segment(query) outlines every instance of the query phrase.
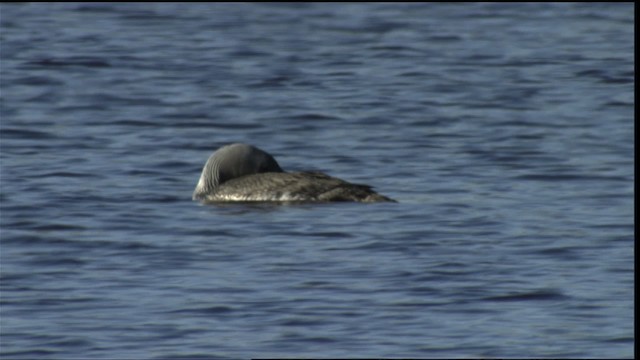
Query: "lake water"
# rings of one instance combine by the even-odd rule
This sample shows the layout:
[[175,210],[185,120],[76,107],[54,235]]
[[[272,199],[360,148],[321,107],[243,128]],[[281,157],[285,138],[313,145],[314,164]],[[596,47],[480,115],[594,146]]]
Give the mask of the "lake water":
[[[276,4],[154,3],[4,3],[0,4],[1,110],[0,356],[4,359],[140,359],[290,357],[546,357],[631,358],[634,352],[634,5],[609,3],[512,4],[372,3]],[[202,205],[190,199],[203,165],[215,148],[240,140],[271,152],[285,170],[318,170],[353,182],[369,184],[399,203],[261,204]]]

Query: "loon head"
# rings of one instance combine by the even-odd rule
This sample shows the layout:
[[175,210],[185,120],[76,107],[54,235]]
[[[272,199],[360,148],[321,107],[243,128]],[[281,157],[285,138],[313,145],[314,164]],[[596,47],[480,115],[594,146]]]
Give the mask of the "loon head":
[[209,158],[204,167],[200,178],[193,195],[194,200],[202,199],[208,194],[214,191],[220,185],[229,180],[240,177],[253,174],[269,172],[283,172],[276,160],[269,154],[253,146],[239,143],[235,143],[222,147],[213,153]]

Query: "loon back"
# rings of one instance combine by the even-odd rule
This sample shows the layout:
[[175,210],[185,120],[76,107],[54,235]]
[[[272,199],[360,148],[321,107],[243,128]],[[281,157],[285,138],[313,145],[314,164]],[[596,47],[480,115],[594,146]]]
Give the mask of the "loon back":
[[367,202],[393,202],[395,201],[377,193],[367,185],[355,184],[318,172],[269,172],[232,179],[220,186],[218,190],[206,196],[206,202],[253,201],[309,202],[331,202],[344,201]]

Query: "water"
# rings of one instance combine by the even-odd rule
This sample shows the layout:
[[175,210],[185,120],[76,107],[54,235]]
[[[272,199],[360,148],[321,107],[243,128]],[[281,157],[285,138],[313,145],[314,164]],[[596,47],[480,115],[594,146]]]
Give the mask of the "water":
[[[15,4],[1,3],[1,141],[0,354],[7,359],[139,358],[144,359],[286,357],[632,357],[634,348],[634,218],[634,21],[632,4],[123,4],[119,3]],[[189,199],[206,159],[218,146],[237,141],[251,143],[273,154],[285,170],[318,170],[355,182],[369,184],[399,203],[203,206]]]

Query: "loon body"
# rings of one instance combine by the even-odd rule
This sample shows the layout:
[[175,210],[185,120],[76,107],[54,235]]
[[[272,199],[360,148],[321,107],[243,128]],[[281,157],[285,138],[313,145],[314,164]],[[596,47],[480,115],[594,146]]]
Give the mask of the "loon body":
[[204,167],[200,178],[193,195],[193,200],[200,200],[204,202],[240,202],[244,201],[311,202],[351,201],[362,202],[394,202],[394,200],[379,194],[372,190],[371,186],[351,183],[319,172],[285,172],[271,155],[257,148],[246,144],[236,143],[229,145],[223,146],[211,155]]

